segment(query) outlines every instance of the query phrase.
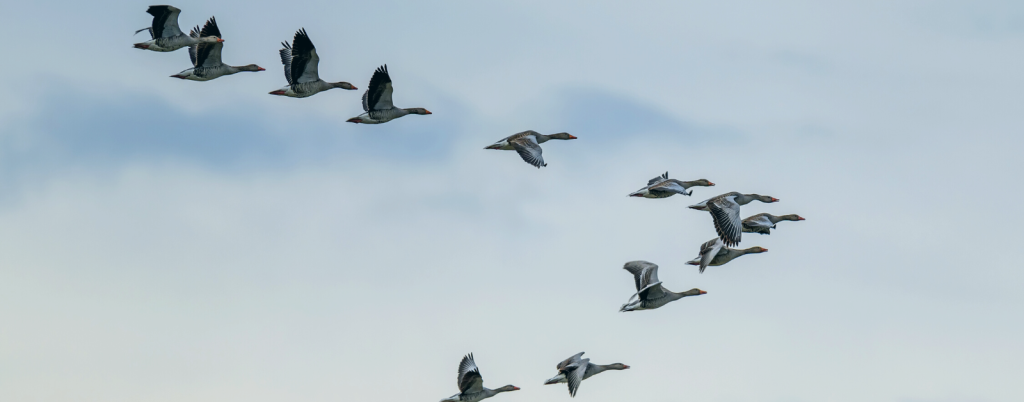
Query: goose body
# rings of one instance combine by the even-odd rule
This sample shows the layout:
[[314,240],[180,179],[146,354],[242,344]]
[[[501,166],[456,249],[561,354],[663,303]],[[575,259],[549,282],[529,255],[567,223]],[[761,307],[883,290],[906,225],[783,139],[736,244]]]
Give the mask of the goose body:
[[687,191],[690,187],[699,186],[714,186],[715,184],[705,179],[701,179],[693,181],[682,181],[668,178],[668,172],[665,173],[648,181],[648,186],[630,194],[631,197],[655,198],[666,198],[676,194],[680,194],[688,196],[692,195],[692,190]]
[[147,8],[147,13],[153,16],[153,21],[150,27],[137,30],[136,33],[149,30],[152,40],[134,44],[134,48],[163,52],[170,52],[184,47],[196,45],[201,43],[208,44],[223,42],[221,38],[213,36],[194,37],[183,33],[178,26],[178,17],[181,10],[175,7],[167,5],[154,5]]
[[561,383],[568,383],[568,387],[571,397],[574,397],[581,382],[595,375],[608,370],[620,370],[629,369],[628,365],[617,363],[606,365],[597,365],[590,363],[590,359],[582,359],[583,352],[579,353],[566,359],[558,364],[555,368],[560,372],[556,376],[545,381],[545,385]]
[[567,133],[560,133],[548,135],[541,134],[532,130],[527,130],[507,137],[485,148],[485,149],[508,150],[515,150],[525,162],[538,168],[548,165],[543,161],[542,148],[538,145],[553,139],[570,140],[578,138]]
[[284,72],[288,85],[278,90],[273,91],[269,94],[300,98],[308,97],[333,88],[339,88],[354,90],[358,88],[347,82],[340,82],[332,83],[324,81],[318,76],[318,69],[319,57],[314,46],[303,28],[296,32],[291,45],[286,42],[282,42],[283,48],[278,51],[284,68]]
[[696,259],[687,262],[687,264],[699,266],[699,272],[702,274],[707,266],[718,266],[726,264],[734,259],[747,254],[767,252],[767,249],[760,247],[753,247],[746,249],[735,249],[726,247],[721,238],[716,238],[706,242],[701,245],[700,253]]
[[624,269],[631,273],[634,277],[637,292],[619,310],[623,312],[629,311],[655,309],[687,296],[696,296],[708,293],[696,288],[683,292],[673,292],[663,287],[657,276],[658,265],[645,261],[632,261],[624,264]]
[[[222,41],[212,43],[199,43],[189,47],[189,54],[194,67],[183,71],[170,77],[199,81],[208,81],[226,75],[230,75],[242,71],[263,71],[266,70],[254,64],[243,66],[231,66],[222,63],[221,54],[223,46]],[[215,18],[211,18],[204,26],[201,31],[196,26],[189,35],[194,38],[214,36],[221,37]]]
[[778,216],[766,213],[761,213],[745,218],[742,222],[742,231],[751,233],[770,234],[770,229],[774,229],[779,221],[801,221],[806,219],[798,215],[793,214]]
[[742,222],[740,218],[740,206],[745,205],[755,200],[767,203],[780,201],[773,197],[754,194],[743,194],[736,192],[730,192],[712,198],[688,207],[697,210],[707,211],[711,213],[716,230],[726,246],[735,246],[741,241],[742,231]]
[[483,381],[478,368],[475,363],[472,352],[463,358],[459,365],[458,376],[457,380],[460,392],[448,398],[442,399],[441,402],[476,402],[493,396],[499,393],[504,392],[519,390],[520,388],[511,385],[507,385],[497,389],[489,389],[482,386]]
[[365,124],[381,124],[411,114],[428,115],[432,113],[423,108],[398,108],[393,105],[392,97],[393,93],[393,86],[386,64],[375,70],[368,87],[362,98],[362,105],[365,113],[346,121]]

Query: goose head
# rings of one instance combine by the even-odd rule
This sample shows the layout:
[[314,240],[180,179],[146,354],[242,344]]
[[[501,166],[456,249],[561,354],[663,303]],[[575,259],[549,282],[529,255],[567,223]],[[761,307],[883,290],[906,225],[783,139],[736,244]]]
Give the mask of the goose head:
[[251,64],[243,66],[237,68],[241,71],[250,71],[254,72],[261,71],[265,71],[265,69],[255,64]]
[[690,296],[694,296],[707,294],[707,292],[699,289],[698,288],[694,288],[684,293],[686,294],[684,295]]
[[627,365],[620,363],[615,363],[605,366],[609,369],[616,370],[622,370],[631,368]]
[[705,179],[700,179],[692,182],[692,185],[697,186],[715,186],[715,184]]
[[338,82],[334,83],[330,84],[335,88],[340,88],[348,90],[356,90],[357,88],[351,84],[347,82]]
[[767,252],[769,250],[767,249],[762,247],[756,246],[744,250],[745,255],[746,254]]
[[550,140],[551,139],[570,140],[579,138],[568,133],[562,132],[563,133],[558,133],[547,136]]
[[782,216],[778,217],[784,219],[782,220],[797,221],[802,221],[806,219],[796,214],[790,214]]
[[504,392],[520,390],[520,388],[513,385],[507,385],[500,388],[494,390],[500,392]]

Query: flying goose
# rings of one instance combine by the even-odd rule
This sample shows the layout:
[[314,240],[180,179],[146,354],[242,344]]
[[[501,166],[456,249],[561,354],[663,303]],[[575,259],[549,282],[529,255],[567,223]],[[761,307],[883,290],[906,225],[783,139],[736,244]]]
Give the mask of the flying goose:
[[350,119],[346,122],[369,124],[380,124],[411,114],[428,115],[433,113],[423,108],[395,108],[392,101],[393,88],[386,64],[375,70],[368,87],[362,98],[362,103],[365,113]]
[[[226,75],[230,75],[242,71],[264,71],[265,69],[254,64],[239,67],[223,64],[221,60],[222,42],[200,43],[189,47],[189,55],[194,67],[183,71],[170,77],[200,81],[208,81]],[[194,38],[205,37],[221,37],[215,18],[211,18],[200,31],[198,26],[191,31],[190,36]]]
[[742,231],[763,234],[770,234],[770,229],[774,229],[779,221],[801,221],[806,219],[798,215],[793,214],[778,216],[766,213],[762,213],[748,217],[742,221]]
[[354,91],[358,88],[347,82],[338,82],[332,83],[326,82],[319,78],[318,73],[319,57],[313,44],[303,27],[294,34],[292,46],[282,41],[283,48],[278,51],[284,68],[284,72],[288,85],[278,90],[269,92],[269,94],[300,98],[308,97],[320,92],[335,88],[341,88]]
[[629,369],[629,366],[621,363],[617,363],[606,365],[596,365],[589,362],[590,359],[580,359],[584,352],[581,352],[559,363],[556,367],[560,374],[547,380],[544,385],[563,383],[568,383],[568,387],[571,397],[574,397],[579,386],[582,381],[607,370],[620,370]]
[[526,162],[538,168],[547,166],[542,157],[542,148],[538,145],[552,139],[567,140],[578,139],[576,137],[564,132],[550,135],[544,135],[532,130],[527,130],[507,137],[485,148],[486,149],[509,150],[515,150],[521,157]]
[[631,197],[658,198],[666,198],[676,194],[680,194],[688,196],[692,195],[692,190],[688,192],[687,189],[696,186],[714,186],[715,184],[705,179],[701,179],[693,181],[682,181],[675,179],[668,179],[668,172],[665,173],[648,181],[648,186],[630,194]]
[[513,391],[521,389],[512,385],[507,385],[497,389],[489,389],[482,386],[483,381],[479,370],[474,361],[472,352],[463,358],[460,363],[458,373],[458,385],[461,392],[443,400],[439,402],[474,402],[491,397],[501,392]]
[[740,206],[756,200],[766,203],[771,203],[779,201],[777,198],[755,194],[743,194],[736,192],[731,192],[711,198],[695,205],[688,206],[692,209],[707,211],[711,213],[717,233],[727,246],[735,246],[741,241],[742,231],[742,223],[740,217]]
[[174,51],[183,47],[195,45],[201,43],[218,43],[224,40],[216,36],[194,37],[183,34],[178,25],[178,17],[181,10],[175,7],[167,5],[155,5],[148,8],[146,12],[154,16],[152,26],[135,31],[136,34],[148,30],[151,35],[152,40],[134,44],[134,48],[164,52]]
[[696,296],[706,294],[707,292],[696,288],[680,293],[673,292],[663,287],[657,276],[658,265],[645,261],[632,261],[624,264],[624,269],[633,274],[637,291],[620,309],[620,312],[651,309],[659,308],[670,302],[689,296]]
[[726,247],[721,238],[715,238],[701,245],[699,256],[693,260],[687,262],[687,264],[699,266],[699,272],[702,274],[707,266],[718,266],[723,265],[738,257],[748,254],[761,253],[768,251],[767,249],[760,247],[753,247],[745,249],[735,249]]

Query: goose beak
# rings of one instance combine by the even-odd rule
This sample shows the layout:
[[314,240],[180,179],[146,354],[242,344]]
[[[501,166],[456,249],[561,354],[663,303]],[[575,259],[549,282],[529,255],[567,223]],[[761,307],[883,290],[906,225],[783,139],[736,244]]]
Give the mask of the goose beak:
[[220,38],[219,39],[218,37],[217,42],[222,43],[224,42],[224,39]]
[[520,390],[520,389],[519,387],[515,387],[514,385],[513,389],[514,391],[516,390]]
[[706,294],[707,294],[707,292],[702,290],[700,292],[701,295]]
[[424,109],[425,114],[428,115],[432,114],[433,113],[428,110],[426,110]]
[[711,182],[709,182],[709,186],[715,186],[715,183]]
[[631,367],[627,365],[623,365],[624,367],[624,369],[628,369]]
[[569,139],[577,139],[578,137],[571,135],[569,135]]
[[769,250],[766,248],[762,248],[762,252],[766,252]]
[[801,221],[805,220],[806,219],[802,217],[798,217],[798,220]]
[[779,199],[772,197],[771,200],[772,202],[776,202],[780,201]]
[[277,90],[269,92],[269,94],[276,95],[285,95],[285,91],[283,90]]
[[259,67],[258,67],[257,71],[265,71],[265,68]]
[[356,123],[361,123],[362,121],[361,119],[357,118],[351,118],[347,120],[347,122]]

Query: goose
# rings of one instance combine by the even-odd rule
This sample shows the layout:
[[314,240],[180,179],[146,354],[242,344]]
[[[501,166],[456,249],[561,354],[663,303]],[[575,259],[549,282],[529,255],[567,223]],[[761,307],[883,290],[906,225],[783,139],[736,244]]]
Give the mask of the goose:
[[[189,47],[189,55],[194,66],[170,77],[199,81],[208,81],[226,75],[230,75],[242,71],[265,71],[265,69],[255,64],[237,67],[223,64],[221,60],[221,53],[224,43],[217,42],[213,43],[200,43]],[[215,18],[211,18],[200,31],[198,26],[191,31],[190,36],[194,38],[213,36],[221,37]]]
[[630,194],[631,197],[658,198],[666,198],[676,194],[680,194],[688,196],[692,195],[692,190],[687,192],[688,188],[696,186],[714,186],[715,184],[705,179],[701,179],[693,181],[682,181],[675,179],[668,179],[668,172],[667,172],[648,181],[648,186]]
[[661,307],[670,302],[689,296],[696,296],[706,294],[707,292],[696,288],[683,292],[673,292],[663,287],[657,276],[658,265],[645,261],[632,261],[624,264],[624,269],[633,274],[637,291],[620,309],[620,312],[653,309]]
[[167,5],[155,5],[148,8],[147,12],[154,17],[151,27],[144,28],[136,31],[135,34],[148,30],[151,35],[152,40],[134,44],[134,48],[163,52],[170,52],[188,46],[204,43],[218,43],[224,40],[216,36],[194,37],[183,34],[178,25],[178,17],[181,10],[175,7]]
[[509,150],[515,150],[525,162],[538,168],[547,166],[542,157],[542,150],[539,145],[551,139],[568,140],[576,139],[578,138],[565,132],[548,135],[544,135],[532,130],[528,130],[509,136],[489,146],[484,149]]
[[742,223],[740,219],[740,206],[756,200],[766,203],[778,203],[779,199],[773,197],[755,194],[743,194],[736,192],[730,192],[709,199],[688,207],[692,209],[709,211],[712,216],[716,230],[726,246],[735,246],[741,241],[742,231]]
[[423,108],[395,108],[392,101],[393,86],[386,64],[375,70],[368,87],[362,98],[362,105],[365,113],[350,119],[346,122],[369,124],[381,124],[410,114],[429,115],[433,113]]
[[545,381],[545,385],[561,383],[568,383],[568,387],[571,397],[574,397],[581,382],[595,375],[608,370],[622,370],[629,369],[629,366],[621,363],[615,363],[607,365],[597,365],[590,363],[590,359],[580,359],[584,352],[579,353],[566,359],[558,364],[555,368],[560,372],[555,376]]
[[278,51],[284,68],[284,72],[288,85],[280,89],[269,92],[269,94],[299,98],[311,96],[320,92],[335,88],[341,88],[354,91],[358,88],[347,82],[338,82],[332,83],[326,82],[319,78],[318,73],[319,58],[315,48],[303,27],[294,34],[292,46],[282,41],[283,48]]
[[715,238],[701,245],[699,256],[693,260],[687,262],[687,264],[699,266],[699,272],[702,274],[707,266],[719,266],[727,263],[734,259],[747,254],[762,253],[768,251],[766,248],[758,247],[753,247],[745,249],[735,249],[726,247],[721,238]]
[[806,220],[798,215],[793,214],[778,216],[766,213],[762,213],[748,217],[742,221],[742,231],[763,234],[770,234],[770,229],[774,229],[779,221],[801,221]]
[[511,385],[507,385],[497,389],[489,389],[482,386],[483,381],[479,370],[475,363],[472,352],[464,357],[460,363],[458,373],[458,385],[461,392],[439,402],[474,402],[489,398],[501,392],[515,391],[521,388]]

